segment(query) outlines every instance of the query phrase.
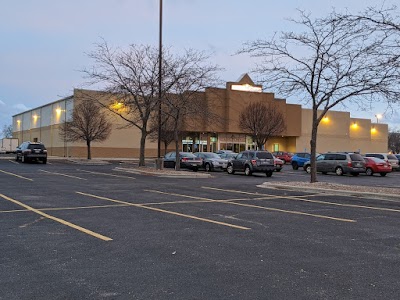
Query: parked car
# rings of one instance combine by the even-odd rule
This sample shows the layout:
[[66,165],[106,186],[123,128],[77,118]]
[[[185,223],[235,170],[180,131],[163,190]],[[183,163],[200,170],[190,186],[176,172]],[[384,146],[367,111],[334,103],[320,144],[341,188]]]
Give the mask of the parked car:
[[280,159],[284,161],[284,163],[291,163],[293,154],[294,153],[279,151],[275,152],[272,152],[272,153],[275,157]]
[[[189,152],[179,152],[180,166],[180,168],[185,168],[190,169],[194,171],[198,171],[198,170],[202,165],[202,160],[194,155],[193,153]],[[168,152],[164,157],[164,161],[163,166],[166,168],[175,168],[176,162],[176,152]]]
[[297,171],[299,167],[303,167],[305,162],[309,161],[311,157],[311,154],[306,152],[298,152],[293,155],[291,161],[292,168]]
[[40,161],[44,164],[48,163],[47,162],[47,150],[43,143],[26,141],[27,142],[23,142],[20,146],[16,148],[16,156],[15,160],[17,161],[21,160],[23,163],[33,161]]
[[202,169],[203,167],[207,173],[216,169],[225,170],[227,167],[228,160],[226,159],[222,159],[218,154],[211,152],[197,152],[193,154],[198,158],[202,159]]
[[275,170],[273,171],[279,172],[281,171],[285,162],[281,159],[278,158],[274,156],[274,158]]
[[365,157],[374,157],[382,159],[390,163],[392,167],[392,170],[395,171],[399,170],[399,160],[394,154],[382,153],[367,153],[366,152]]
[[235,152],[225,152],[227,153],[216,154],[218,155],[223,159],[229,160],[236,157],[239,154]]
[[400,154],[394,154],[399,161],[399,166],[400,164]]
[[382,176],[386,176],[386,174],[392,172],[392,167],[390,163],[378,158],[374,157],[364,157],[364,159],[366,163],[366,175],[371,176],[375,173],[379,173]]
[[[364,159],[360,154],[356,153],[349,153],[339,152],[333,153],[330,152],[317,156],[316,160],[316,164],[317,172],[321,172],[322,174],[326,174],[329,172],[333,172],[340,176],[346,174],[350,174],[357,177],[361,173],[365,173],[366,171],[365,163]],[[310,161],[305,163],[304,168],[307,173],[311,173],[311,166]]]
[[265,173],[267,177],[271,177],[275,168],[274,159],[273,155],[267,151],[255,151],[247,150],[239,153],[236,157],[232,159],[228,162],[227,171],[229,174],[233,174],[238,171],[243,172],[248,176],[254,173]]

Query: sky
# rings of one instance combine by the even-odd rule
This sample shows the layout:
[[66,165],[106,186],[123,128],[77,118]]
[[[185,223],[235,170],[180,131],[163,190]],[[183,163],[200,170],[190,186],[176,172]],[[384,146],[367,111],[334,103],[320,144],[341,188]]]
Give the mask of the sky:
[[[43,0],[30,0],[18,1],[0,0],[0,133],[4,125],[12,124],[12,115],[52,102],[64,97],[72,95],[74,88],[89,88],[80,70],[90,67],[94,62],[87,55],[95,49],[95,44],[105,40],[111,46],[124,48],[131,44],[146,44],[158,46],[159,40],[159,0],[73,0],[65,1]],[[297,8],[311,13],[313,17],[324,16],[334,9],[340,11],[347,9],[355,13],[363,10],[367,7],[377,5],[379,1],[363,0],[290,0],[280,1],[252,0],[245,1],[233,0],[163,0],[163,44],[175,51],[191,48],[213,53],[211,61],[224,69],[219,75],[223,81],[236,81],[241,74],[249,72],[254,66],[253,61],[244,55],[234,55],[246,42],[258,39],[269,39],[275,32],[291,30],[292,23],[287,20],[298,16]],[[363,111],[349,107],[351,117],[375,119],[375,115],[384,113],[383,118],[379,122],[388,123],[390,128],[400,128],[400,116],[398,109],[391,113],[386,113],[386,107],[381,103],[369,110]],[[398,1],[386,0],[384,5],[391,6]],[[303,104],[295,99],[288,99],[289,103]]]

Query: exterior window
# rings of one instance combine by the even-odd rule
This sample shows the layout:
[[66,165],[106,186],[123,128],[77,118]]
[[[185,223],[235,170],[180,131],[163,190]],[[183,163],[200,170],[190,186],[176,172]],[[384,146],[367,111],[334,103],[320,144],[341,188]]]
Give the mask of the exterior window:
[[278,143],[274,143],[273,146],[273,152],[275,152],[279,151],[279,144]]

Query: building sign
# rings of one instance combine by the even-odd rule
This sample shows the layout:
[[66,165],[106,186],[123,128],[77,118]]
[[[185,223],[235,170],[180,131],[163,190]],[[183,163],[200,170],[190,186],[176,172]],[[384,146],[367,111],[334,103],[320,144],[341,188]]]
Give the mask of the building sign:
[[242,85],[232,85],[231,88],[232,90],[243,91],[252,92],[256,92],[260,93],[262,92],[262,88],[260,87],[252,86],[248,84],[244,84]]

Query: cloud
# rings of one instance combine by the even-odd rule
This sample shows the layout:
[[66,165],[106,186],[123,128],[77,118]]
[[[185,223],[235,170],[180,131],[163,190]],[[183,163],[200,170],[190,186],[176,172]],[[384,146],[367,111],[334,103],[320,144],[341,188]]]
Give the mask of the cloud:
[[9,105],[3,101],[1,99],[0,101],[0,134],[1,136],[1,131],[6,124],[7,126],[12,124],[12,116],[14,115],[30,109],[32,109],[21,103]]
[[16,104],[12,106],[13,109],[19,112],[25,111],[28,110],[32,109],[23,104]]

